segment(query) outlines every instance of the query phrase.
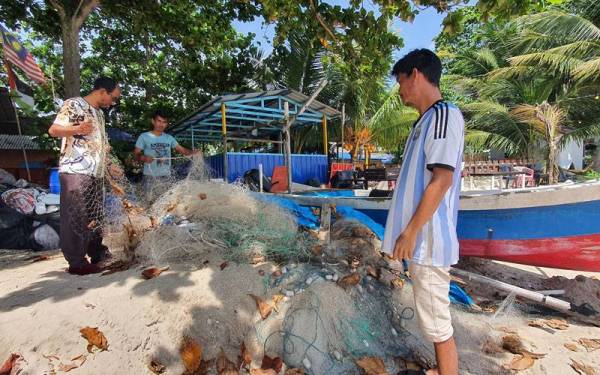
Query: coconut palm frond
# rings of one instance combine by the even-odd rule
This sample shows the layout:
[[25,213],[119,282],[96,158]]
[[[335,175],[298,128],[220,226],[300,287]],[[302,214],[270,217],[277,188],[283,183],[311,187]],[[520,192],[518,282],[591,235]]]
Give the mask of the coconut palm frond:
[[565,144],[571,141],[578,141],[591,138],[600,137],[600,121],[590,123],[586,124],[578,124],[575,128],[567,130],[564,135],[561,139],[561,144]]
[[554,10],[550,11],[535,14],[529,14],[517,19],[517,24],[519,27],[540,33],[548,33],[570,41],[600,40],[600,28],[590,21],[578,15],[571,14],[561,11]]
[[600,56],[596,58],[585,62],[576,67],[573,72],[575,78],[578,82],[599,81],[600,79]]

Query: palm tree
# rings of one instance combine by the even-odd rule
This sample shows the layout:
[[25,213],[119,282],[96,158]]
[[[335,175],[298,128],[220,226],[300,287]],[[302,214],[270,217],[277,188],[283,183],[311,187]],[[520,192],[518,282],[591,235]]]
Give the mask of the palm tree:
[[[594,21],[575,14],[553,10],[517,19],[514,27],[510,24],[506,29],[512,32],[510,39],[501,34],[493,41],[488,41],[488,45],[494,46],[493,42],[508,40],[498,48],[483,48],[477,51],[468,51],[455,60],[464,76],[453,77],[454,87],[462,92],[467,101],[463,105],[467,115],[467,141],[477,142],[488,147],[499,148],[514,154],[527,154],[542,144],[547,158],[547,167],[550,183],[556,182],[556,164],[557,152],[570,140],[584,140],[600,133],[600,122],[598,118],[598,97],[600,78],[600,30],[595,23],[600,17],[596,17]],[[600,14],[600,4],[588,0],[588,7],[599,10],[596,14]]]

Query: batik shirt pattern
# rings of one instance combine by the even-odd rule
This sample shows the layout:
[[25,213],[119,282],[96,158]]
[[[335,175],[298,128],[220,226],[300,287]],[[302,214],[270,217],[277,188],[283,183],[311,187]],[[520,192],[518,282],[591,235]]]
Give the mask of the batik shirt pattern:
[[85,99],[79,97],[66,100],[56,117],[54,124],[66,127],[76,126],[86,121],[91,121],[93,126],[93,132],[87,135],[76,135],[63,138],[61,149],[60,164],[60,173],[82,174],[100,178],[104,176],[105,170],[105,157],[108,150],[107,138],[105,131],[105,122],[104,115],[102,111],[91,106]]

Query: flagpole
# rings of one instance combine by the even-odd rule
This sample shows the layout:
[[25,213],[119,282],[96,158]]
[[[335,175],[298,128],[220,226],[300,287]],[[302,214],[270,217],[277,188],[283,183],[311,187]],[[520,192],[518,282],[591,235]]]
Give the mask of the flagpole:
[[[15,101],[12,100],[12,96],[10,95],[9,94],[9,99],[13,108],[19,136],[23,137],[22,136],[22,132],[20,124],[20,121],[17,108]],[[28,162],[27,155],[25,149],[26,148],[22,145],[21,149],[22,151],[25,163],[26,171],[27,171],[28,181],[31,182],[31,175]],[[11,75],[11,71],[8,62],[5,62],[4,67],[7,73],[8,77],[12,76]]]
[[[11,101],[14,111],[16,120],[19,136],[23,137],[22,136],[22,133],[20,123],[18,112],[15,102],[14,102],[11,97]],[[24,145],[21,147],[25,163],[26,171],[27,171],[28,181],[31,182],[31,176],[28,161],[27,156]]]

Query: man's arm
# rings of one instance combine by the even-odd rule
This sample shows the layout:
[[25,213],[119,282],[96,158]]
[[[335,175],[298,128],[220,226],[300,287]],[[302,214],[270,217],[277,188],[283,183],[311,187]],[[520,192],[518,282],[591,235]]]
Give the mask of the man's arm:
[[201,151],[199,150],[191,150],[184,147],[179,144],[178,143],[175,147],[175,150],[182,154],[186,156],[198,154]]
[[48,133],[50,136],[60,138],[73,136],[78,135],[86,135],[90,134],[93,130],[93,126],[91,122],[87,121],[80,124],[76,126],[68,126],[68,127],[57,124],[52,124],[48,130]]
[[413,252],[415,247],[417,235],[425,224],[431,219],[438,208],[448,189],[452,186],[453,178],[453,171],[442,167],[434,167],[431,181],[426,188],[422,198],[416,210],[406,228],[396,241],[394,252],[394,258],[399,259],[412,259]]
[[143,150],[141,148],[135,147],[134,150],[134,157],[136,161],[138,161],[146,163],[152,163],[154,159],[150,156],[147,156],[143,154]]

